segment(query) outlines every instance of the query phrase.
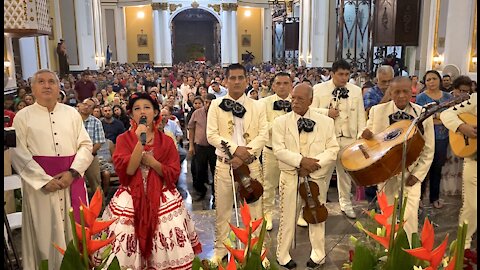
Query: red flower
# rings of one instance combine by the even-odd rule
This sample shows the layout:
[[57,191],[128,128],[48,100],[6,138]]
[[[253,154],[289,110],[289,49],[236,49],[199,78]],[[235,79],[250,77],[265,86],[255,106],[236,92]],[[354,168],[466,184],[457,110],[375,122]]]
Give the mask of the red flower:
[[[385,236],[380,236],[365,229],[361,228],[364,232],[383,246],[387,249],[389,248],[390,239],[391,231],[391,224],[387,221],[393,213],[394,207],[393,205],[388,205],[387,197],[384,192],[377,193],[377,198],[381,212],[381,214],[374,214],[373,219],[379,224],[385,227],[386,231]],[[395,232],[397,232],[400,227],[400,224],[395,224]]]
[[437,269],[441,262],[447,246],[448,240],[448,233],[444,240],[437,248],[433,250],[434,236],[434,232],[432,224],[426,218],[425,220],[421,235],[421,239],[422,247],[406,250],[405,248],[404,250],[411,255],[422,260],[428,261],[431,265],[426,269],[433,270]]
[[[232,269],[236,269],[234,258],[240,263],[244,263],[246,250],[248,251],[252,250],[255,245],[259,240],[259,237],[252,238],[250,234],[257,230],[259,226],[263,223],[263,218],[261,218],[252,222],[249,207],[245,200],[244,202],[240,207],[240,212],[241,218],[245,228],[239,228],[230,224],[229,225],[232,230],[238,239],[246,246],[245,249],[234,249],[224,244],[231,254],[230,262],[227,267],[227,270]],[[268,253],[265,249],[261,255],[261,260],[263,261]],[[224,268],[219,264],[219,270]],[[250,239],[250,244],[247,248],[247,246],[249,239]]]

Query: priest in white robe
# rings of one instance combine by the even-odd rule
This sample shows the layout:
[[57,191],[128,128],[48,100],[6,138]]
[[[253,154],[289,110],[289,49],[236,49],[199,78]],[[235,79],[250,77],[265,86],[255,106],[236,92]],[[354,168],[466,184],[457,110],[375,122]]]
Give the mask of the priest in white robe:
[[22,178],[23,197],[22,204],[22,247],[23,269],[37,269],[41,261],[48,259],[49,269],[59,269],[63,256],[53,247],[52,242],[64,249],[72,238],[71,228],[68,213],[72,204],[78,207],[80,194],[82,202],[86,200],[85,185],[82,176],[93,160],[92,151],[92,143],[83,125],[83,120],[75,108],[57,102],[60,89],[58,77],[49,70],[39,70],[32,77],[32,91],[36,101],[33,105],[26,107],[18,112],[14,120],[13,126],[17,132],[16,148],[12,148],[12,164],[15,170]]

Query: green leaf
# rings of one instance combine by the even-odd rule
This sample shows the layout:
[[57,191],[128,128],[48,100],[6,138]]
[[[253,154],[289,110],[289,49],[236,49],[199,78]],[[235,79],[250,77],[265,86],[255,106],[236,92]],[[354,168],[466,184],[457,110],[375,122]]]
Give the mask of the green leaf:
[[377,260],[375,259],[374,252],[367,247],[362,243],[361,242],[357,242],[355,246],[355,252],[353,261],[352,266],[352,270],[357,270],[374,269],[376,264],[377,264]]
[[259,237],[259,239],[252,249],[249,253],[249,256],[245,265],[245,269],[263,269],[263,267],[261,257],[262,249],[265,236],[266,232],[266,222],[267,221],[263,220],[261,229]]
[[193,261],[192,264],[192,270],[198,270],[203,269],[203,265],[199,257],[197,256],[196,256]]
[[117,257],[115,256],[114,258],[108,267],[107,270],[121,270],[119,262]]
[[414,258],[409,254],[402,249],[409,249],[410,247],[408,240],[407,235],[403,228],[400,228],[395,238],[394,239],[393,248],[390,250],[388,255],[386,269],[391,270],[408,270],[413,269],[414,263]]
[[[416,248],[421,247],[421,242],[419,236],[417,232],[416,232],[412,234],[412,238],[411,249],[415,249]],[[417,259],[419,258],[414,258],[414,262],[413,260],[414,265],[418,266],[423,265],[423,260]]]
[[46,259],[41,261],[39,266],[39,270],[48,270],[48,260]]
[[82,259],[80,255],[76,249],[73,243],[73,241],[70,241],[65,252],[60,268],[62,270],[74,270],[83,269],[86,267],[85,266]]

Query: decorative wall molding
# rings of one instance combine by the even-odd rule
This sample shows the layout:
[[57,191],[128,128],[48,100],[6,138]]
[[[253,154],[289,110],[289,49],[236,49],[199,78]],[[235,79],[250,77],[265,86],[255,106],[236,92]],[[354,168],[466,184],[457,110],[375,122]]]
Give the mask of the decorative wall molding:
[[221,9],[221,8],[220,4],[215,4],[211,5],[213,4],[208,4],[208,7],[213,9],[213,10],[219,14]]
[[153,10],[167,10],[169,7],[168,3],[152,3],[151,5]]
[[222,10],[225,11],[237,11],[238,5],[239,4],[233,3],[222,3]]
[[178,7],[182,7],[182,4],[169,4],[169,8],[170,12],[171,13],[175,12]]
[[4,1],[4,32],[8,33],[12,36],[22,37],[44,35],[51,35],[52,29],[48,8],[48,4],[47,0],[31,0],[27,1],[17,0],[10,0],[8,1]]

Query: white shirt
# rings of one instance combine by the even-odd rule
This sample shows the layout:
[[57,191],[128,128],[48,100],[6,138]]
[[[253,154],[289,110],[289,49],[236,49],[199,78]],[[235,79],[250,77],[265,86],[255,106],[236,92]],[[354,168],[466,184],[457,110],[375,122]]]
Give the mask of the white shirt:
[[[235,143],[239,146],[246,146],[246,142],[244,136],[243,138],[244,130],[244,122],[243,118],[240,118],[233,115],[234,127],[232,138]],[[245,100],[246,96],[242,95],[236,102],[240,103],[240,104],[244,105]],[[229,98],[234,99],[229,96],[228,95]]]

